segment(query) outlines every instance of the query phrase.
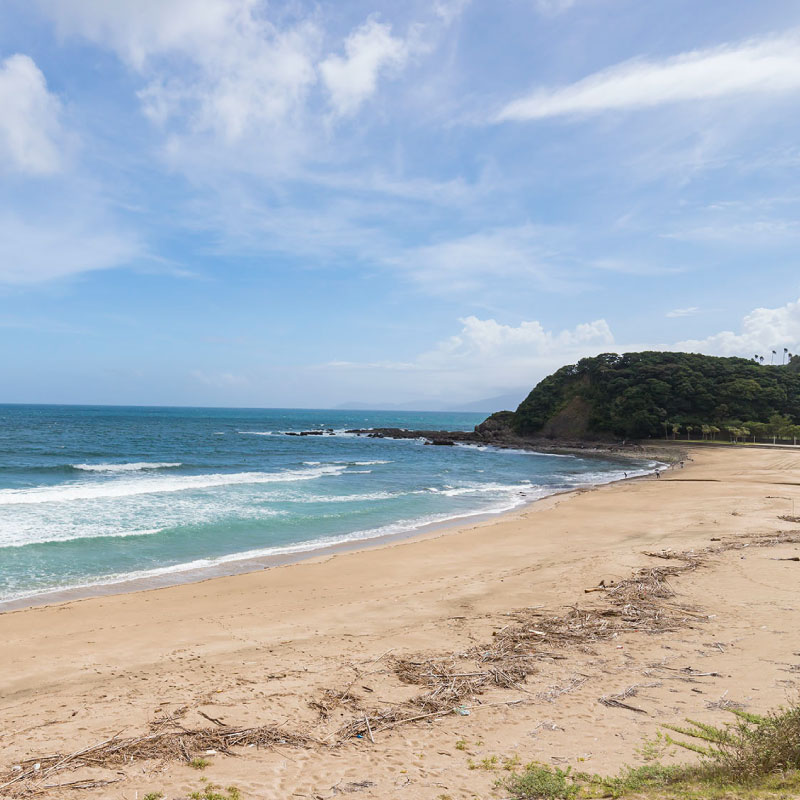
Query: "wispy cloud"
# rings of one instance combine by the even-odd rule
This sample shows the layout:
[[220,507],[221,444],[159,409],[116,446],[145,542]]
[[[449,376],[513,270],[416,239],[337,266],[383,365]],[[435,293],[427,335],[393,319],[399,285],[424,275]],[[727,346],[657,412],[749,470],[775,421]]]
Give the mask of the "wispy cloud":
[[535,0],[535,7],[540,13],[546,16],[554,16],[566,12],[576,4],[578,0]]
[[556,88],[540,88],[505,105],[495,117],[495,122],[532,120],[558,116],[593,114],[611,110],[635,109],[687,101],[704,100],[751,93],[782,93],[800,91],[800,37],[796,31],[791,34],[692,51],[659,61],[640,59],[624,62],[593,74],[577,82]]
[[68,277],[87,272],[118,267],[129,263],[141,255],[141,244],[133,235],[113,228],[105,221],[66,217],[57,223],[52,222],[45,224],[31,222],[16,215],[8,213],[0,216],[0,284],[34,284]]
[[699,307],[687,307],[685,308],[678,308],[668,311],[665,316],[668,318],[681,318],[695,315],[700,311]]
[[45,77],[32,59],[26,55],[15,54],[0,62],[0,155],[0,171],[9,168],[35,175],[47,175],[58,171],[62,163],[59,141],[62,137],[60,117],[62,105],[55,95],[48,91]]
[[474,291],[485,287],[489,283],[512,278],[524,282],[525,286],[561,290],[574,286],[574,280],[566,275],[559,262],[560,254],[556,241],[564,235],[557,230],[531,224],[519,226],[489,229],[438,243],[409,249],[400,255],[386,258],[387,264],[398,269],[424,290],[437,294]]
[[796,240],[800,235],[800,222],[788,219],[761,219],[736,222],[719,222],[712,224],[690,227],[663,234],[663,238],[667,238],[685,241],[717,242],[733,246],[754,245],[762,247],[766,244],[784,243],[788,240]]

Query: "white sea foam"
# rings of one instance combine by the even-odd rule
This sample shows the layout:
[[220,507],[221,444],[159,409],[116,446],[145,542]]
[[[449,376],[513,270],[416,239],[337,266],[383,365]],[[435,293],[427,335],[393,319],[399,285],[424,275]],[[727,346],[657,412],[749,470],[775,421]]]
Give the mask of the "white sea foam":
[[199,505],[193,496],[151,494],[136,497],[90,500],[80,504],[66,503],[8,506],[3,510],[4,517],[0,532],[0,548],[14,548],[52,543],[155,535],[187,526],[196,527],[245,520],[262,523],[271,518],[288,515],[288,511],[275,509],[259,504],[243,506],[241,499],[235,496],[216,496]]
[[132,472],[163,469],[174,468],[182,466],[181,462],[134,462],[132,463],[109,463],[87,464],[76,464],[72,465],[74,469],[95,472],[107,472],[111,473],[122,472]]
[[449,485],[442,487],[430,487],[426,490],[430,493],[452,497],[481,494],[518,493],[528,491],[535,486],[530,482],[522,482],[517,484],[481,483],[472,483],[458,487]]
[[[350,461],[342,460],[333,460],[325,462],[326,464],[356,466],[363,466],[384,465],[394,463],[393,461],[389,460]],[[310,466],[318,466],[323,462],[315,461],[304,461],[303,464]],[[352,470],[351,474],[358,471]]]
[[301,503],[332,503],[365,502],[389,499],[400,497],[408,493],[400,492],[391,492],[381,491],[379,492],[344,495],[299,495],[295,497],[282,497],[274,498],[280,502]]
[[197,559],[189,562],[146,570],[103,576],[91,581],[61,586],[45,592],[33,594],[29,591],[20,593],[11,592],[0,596],[0,602],[9,602],[23,598],[33,599],[69,590],[78,590],[133,581],[150,579],[187,572],[214,569],[233,562],[304,553],[331,547],[410,533],[428,527],[471,517],[497,514],[512,510],[527,501],[522,498],[513,498],[505,503],[471,511],[452,514],[432,514],[413,519],[406,519],[378,527],[336,536],[323,537],[290,545],[262,548],[211,558]]
[[501,454],[535,456],[558,458],[576,458],[577,456],[573,454],[565,454],[541,452],[537,451],[517,448],[506,448],[489,445],[468,443],[469,442],[456,442],[456,446],[468,449],[484,452],[489,452]]
[[163,527],[125,530],[109,527],[108,531],[100,532],[96,531],[92,532],[83,529],[84,535],[73,536],[64,531],[59,534],[53,535],[46,534],[40,538],[20,540],[19,536],[10,541],[5,541],[5,537],[0,537],[0,547],[22,547],[32,544],[48,544],[56,542],[73,541],[77,539],[118,538],[125,538],[157,535],[168,529]]
[[163,477],[145,477],[129,480],[106,481],[101,483],[73,483],[50,487],[0,490],[0,505],[35,504],[117,497],[116,498],[147,494],[185,491],[237,485],[300,481],[342,474],[346,468],[337,464],[301,470],[289,470],[274,473],[252,472]]
[[285,436],[288,434],[297,434],[306,433],[306,439],[308,436],[308,431],[315,431],[312,435],[331,436],[337,436],[345,438],[356,436],[356,434],[347,433],[345,429],[341,429],[331,430],[319,428],[306,428],[302,429],[286,431],[264,431],[238,430],[237,433],[244,435],[269,436]]
[[657,462],[651,462],[645,468],[632,466],[628,467],[619,467],[613,470],[593,471],[569,474],[557,474],[553,476],[563,479],[569,484],[575,486],[584,486],[605,483],[609,483],[627,478],[641,477],[652,473],[656,468],[666,466]]

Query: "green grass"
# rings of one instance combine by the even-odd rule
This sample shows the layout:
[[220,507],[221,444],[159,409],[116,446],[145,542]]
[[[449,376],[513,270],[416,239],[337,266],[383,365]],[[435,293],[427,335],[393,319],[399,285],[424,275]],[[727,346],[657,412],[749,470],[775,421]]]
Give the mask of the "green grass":
[[207,783],[202,790],[193,792],[189,794],[190,800],[242,800],[242,796],[240,790],[234,786],[230,786],[225,789],[223,793],[219,786],[209,783]]
[[189,766],[195,769],[199,770],[203,770],[211,764],[211,761],[205,758],[197,757],[189,761]]
[[164,796],[162,792],[151,792],[143,796],[143,800],[163,800]]
[[800,771],[796,770],[764,776],[744,784],[738,781],[725,778],[721,775],[707,774],[682,766],[647,765],[623,770],[618,776],[606,777],[552,768],[546,765],[533,763],[526,766],[521,773],[497,784],[509,792],[512,800],[579,800],[593,798],[626,798],[644,800],[783,800],[800,797]]
[[476,763],[471,760],[468,760],[468,769],[473,770],[483,770],[490,771],[496,769],[498,762],[498,757],[494,755],[487,757]]
[[[787,709],[778,709],[763,716],[732,710],[735,719],[733,723],[720,727],[689,720],[687,726],[664,726],[684,738],[660,737],[646,744],[639,753],[654,762],[640,767],[628,767],[612,778],[555,768],[534,762],[497,784],[508,791],[513,800],[570,800],[574,798],[642,798],[648,800],[736,800],[763,798],[787,798],[800,796],[800,705],[795,704]],[[700,754],[699,764],[664,766],[655,760],[673,745]]]
[[512,776],[499,784],[509,791],[515,800],[570,800],[577,797],[582,788],[582,784],[573,778],[570,770],[552,769],[548,766],[530,763],[521,774]]

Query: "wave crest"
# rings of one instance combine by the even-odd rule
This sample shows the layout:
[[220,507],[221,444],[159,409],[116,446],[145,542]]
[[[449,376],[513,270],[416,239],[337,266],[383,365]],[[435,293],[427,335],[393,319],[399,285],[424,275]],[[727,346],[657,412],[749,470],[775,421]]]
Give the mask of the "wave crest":
[[346,468],[342,466],[321,466],[316,468],[290,470],[274,473],[253,472],[144,478],[130,480],[108,481],[101,483],[76,483],[52,487],[0,490],[0,505],[31,504],[126,497],[145,494],[164,493],[238,485],[301,481],[342,474]]
[[176,468],[183,466],[182,462],[135,462],[131,463],[109,463],[87,464],[76,464],[70,465],[77,470],[95,472],[132,472],[163,469]]

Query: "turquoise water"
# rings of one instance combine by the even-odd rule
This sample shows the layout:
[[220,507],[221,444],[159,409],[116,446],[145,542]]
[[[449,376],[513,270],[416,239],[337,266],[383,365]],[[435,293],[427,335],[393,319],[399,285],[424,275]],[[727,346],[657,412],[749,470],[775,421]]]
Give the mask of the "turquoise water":
[[[358,411],[42,406],[0,406],[0,602],[28,598],[44,592],[174,574],[249,558],[306,552],[334,544],[378,538],[477,514],[497,513],[559,490],[647,470],[648,464],[496,450],[479,446],[428,447],[415,440],[372,439],[345,434],[345,429],[390,426],[418,429],[471,429],[484,415]],[[283,433],[317,428],[334,430],[323,436],[293,437]]]

